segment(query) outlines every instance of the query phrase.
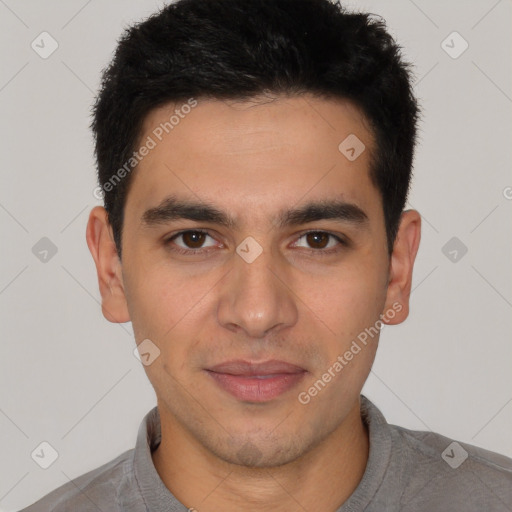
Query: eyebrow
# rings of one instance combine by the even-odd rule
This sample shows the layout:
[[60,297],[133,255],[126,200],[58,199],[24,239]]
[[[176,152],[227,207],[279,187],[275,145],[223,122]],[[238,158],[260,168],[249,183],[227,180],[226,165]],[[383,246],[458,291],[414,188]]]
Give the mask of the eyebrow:
[[[213,205],[202,201],[179,199],[175,196],[168,196],[156,206],[145,211],[140,219],[143,227],[151,227],[168,223],[174,220],[185,219],[200,222],[207,222],[233,229],[237,227],[237,221],[227,213],[220,210]],[[338,200],[322,200],[310,202],[300,207],[281,211],[276,218],[276,226],[281,228],[299,225],[321,220],[334,220],[356,225],[361,228],[367,228],[369,224],[369,219],[366,213],[356,204]]]

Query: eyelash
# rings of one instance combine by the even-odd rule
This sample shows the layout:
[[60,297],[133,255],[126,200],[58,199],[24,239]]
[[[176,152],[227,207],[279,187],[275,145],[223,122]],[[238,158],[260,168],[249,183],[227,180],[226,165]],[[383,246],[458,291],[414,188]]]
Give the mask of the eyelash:
[[[312,233],[319,234],[324,234],[336,240],[341,246],[348,247],[349,244],[342,238],[328,231],[316,230],[311,230],[301,234],[298,238],[298,240]],[[209,236],[213,238],[207,230],[199,229],[191,229],[181,231],[173,235],[164,242],[166,246],[170,246],[173,241],[180,236],[189,233],[201,233]],[[202,254],[208,252],[212,248],[201,249],[203,248],[195,249],[185,249],[178,247],[173,247],[171,250],[183,255],[187,255]],[[334,248],[326,249],[305,249],[309,252],[319,256],[327,256],[340,251],[339,246]]]

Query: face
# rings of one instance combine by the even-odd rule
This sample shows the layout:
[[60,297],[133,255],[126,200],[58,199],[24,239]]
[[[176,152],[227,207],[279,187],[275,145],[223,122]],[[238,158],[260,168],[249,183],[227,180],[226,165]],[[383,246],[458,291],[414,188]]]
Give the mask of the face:
[[[370,153],[375,149],[372,135],[358,109],[346,102],[306,96],[247,102],[201,100],[167,133],[160,128],[180,106],[172,104],[154,111],[146,118],[140,140],[142,144],[151,139],[156,143],[137,167],[126,201],[123,234],[122,264],[116,257],[102,207],[92,210],[88,230],[88,242],[97,264],[105,316],[112,321],[132,321],[137,344],[149,339],[151,363],[144,367],[156,393],[163,425],[174,426],[212,455],[231,463],[270,467],[296,460],[338,429],[358,410],[358,397],[373,363],[379,333],[362,340],[362,333],[378,324],[382,314],[386,323],[398,323],[406,317],[412,265],[419,240],[419,218],[405,216],[395,254],[389,259],[381,197],[369,178]],[[357,139],[340,151],[339,144],[353,134]]]

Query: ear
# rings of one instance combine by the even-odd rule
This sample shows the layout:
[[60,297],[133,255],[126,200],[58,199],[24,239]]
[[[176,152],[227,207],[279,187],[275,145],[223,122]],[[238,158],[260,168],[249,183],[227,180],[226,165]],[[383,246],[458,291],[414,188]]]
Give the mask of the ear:
[[[385,307],[382,318],[382,322],[390,325],[402,323],[407,317],[409,313],[409,299],[411,291],[412,277],[414,263],[419,246],[421,234],[421,215],[415,210],[407,210],[402,213],[399,228],[390,261],[389,277]],[[395,315],[391,318],[391,315],[386,315],[386,311],[394,311]]]
[[130,321],[124,289],[121,264],[114,241],[106,210],[98,205],[90,213],[86,231],[86,241],[96,266],[100,292],[102,299],[102,313],[107,320],[114,323],[122,323]]

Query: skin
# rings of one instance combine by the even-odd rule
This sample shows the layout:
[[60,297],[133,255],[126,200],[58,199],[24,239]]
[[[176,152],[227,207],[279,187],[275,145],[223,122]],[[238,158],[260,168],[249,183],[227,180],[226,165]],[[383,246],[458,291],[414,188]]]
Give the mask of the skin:
[[[420,240],[421,217],[415,209],[404,212],[392,255],[388,256],[381,196],[369,179],[369,156],[374,147],[373,136],[359,110],[347,102],[304,95],[242,102],[203,100],[138,164],[127,198],[124,221],[122,263],[118,257],[104,208],[98,206],[91,211],[87,228],[87,242],[96,265],[104,315],[110,322],[132,322],[137,344],[149,338],[161,353],[145,370],[156,394],[161,419],[162,441],[152,458],[163,482],[182,503],[201,512],[318,510],[335,511],[353,492],[363,476],[368,456],[368,434],[360,416],[360,392],[372,366],[379,340],[377,335],[305,406],[298,399],[298,394],[309,389],[350,346],[356,336],[399,303],[402,309],[384,323],[399,324],[408,316],[413,266]],[[300,385],[269,401],[256,403],[238,400],[219,387],[204,369],[235,358],[253,361],[283,360],[308,370]],[[172,193],[181,198],[208,201],[238,220],[236,229],[205,222],[178,220],[149,227],[141,223],[141,215]],[[336,220],[323,220],[279,229],[273,220],[278,211],[320,199],[342,199],[356,204],[367,213],[368,227]],[[202,255],[181,255],[170,248],[201,248],[182,237],[166,243],[179,230],[207,229]],[[167,105],[148,114],[141,133],[141,142],[172,114],[177,105]],[[351,163],[337,147],[352,132],[367,146],[364,152]],[[236,247],[249,235],[262,246],[263,253],[250,265],[236,253]],[[350,243],[346,247],[329,238],[317,245],[303,233],[314,229],[345,237]],[[323,256],[319,253],[330,248],[337,251]]]

